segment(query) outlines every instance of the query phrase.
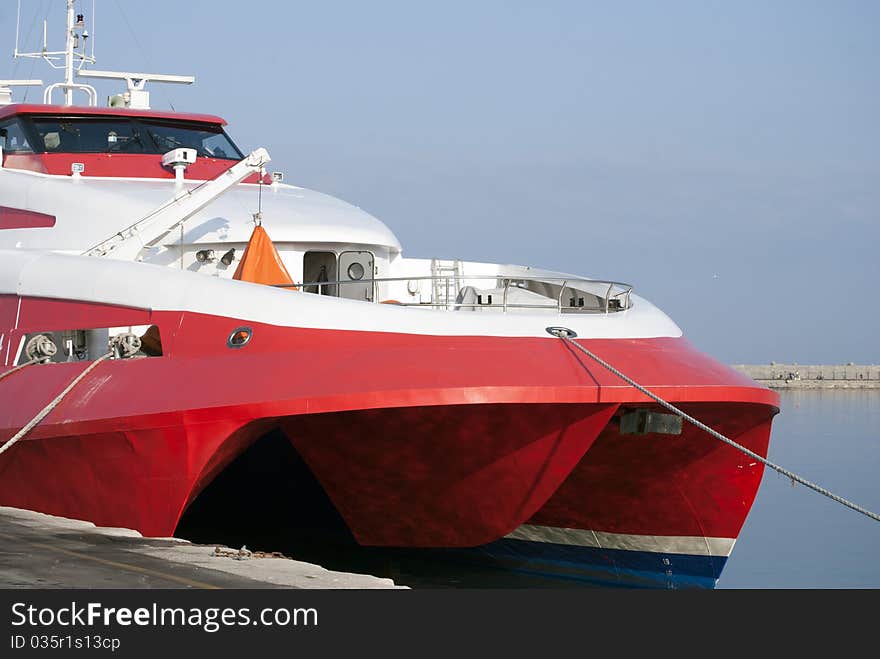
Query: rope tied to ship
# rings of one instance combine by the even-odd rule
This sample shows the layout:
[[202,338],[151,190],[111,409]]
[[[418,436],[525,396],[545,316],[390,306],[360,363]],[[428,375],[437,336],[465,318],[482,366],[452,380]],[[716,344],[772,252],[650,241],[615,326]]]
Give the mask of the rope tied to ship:
[[799,483],[828,498],[876,521],[880,521],[880,515],[864,508],[834,493],[763,457],[711,428],[668,402],[636,382],[583,346],[573,340],[576,335],[572,330],[562,327],[549,327],[545,330],[552,335],[562,339],[565,343],[586,355],[610,372],[618,377],[668,410],[715,438],[736,449],[781,474],[791,479],[792,483]]
[[[109,342],[110,348],[109,352],[97,358],[85,369],[79,374],[51,401],[44,407],[24,426],[0,448],[0,456],[25,436],[53,410],[57,407],[74,388],[82,380],[100,364],[107,359],[114,358],[120,359],[130,357],[140,349],[141,341],[135,334],[126,333],[112,337]],[[50,355],[41,357],[39,362],[32,360],[3,375],[7,375],[14,371],[36,363],[47,363],[55,353],[52,351]]]
[[29,366],[37,364],[48,363],[57,352],[57,347],[52,339],[44,334],[39,334],[30,338],[24,348],[25,354],[29,360],[21,364],[0,375],[0,380]]
[[17,366],[4,373],[0,374],[0,381],[16,372],[21,370],[28,366],[34,365],[42,362],[36,359],[32,359]]

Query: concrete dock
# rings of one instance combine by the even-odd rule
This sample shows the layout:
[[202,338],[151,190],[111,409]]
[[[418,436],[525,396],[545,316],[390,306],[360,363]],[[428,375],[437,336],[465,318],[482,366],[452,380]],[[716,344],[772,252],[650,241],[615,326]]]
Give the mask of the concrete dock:
[[330,571],[319,566],[286,558],[262,557],[230,548],[194,544],[175,538],[144,538],[138,532],[128,529],[98,527],[88,522],[67,519],[9,507],[0,507],[0,588],[187,588],[191,589],[286,588],[357,589],[398,588],[392,580],[365,575]]
[[812,365],[784,364],[772,362],[768,365],[730,365],[735,369],[745,374],[765,386],[776,389],[880,389],[880,365],[858,365],[851,363],[836,365]]

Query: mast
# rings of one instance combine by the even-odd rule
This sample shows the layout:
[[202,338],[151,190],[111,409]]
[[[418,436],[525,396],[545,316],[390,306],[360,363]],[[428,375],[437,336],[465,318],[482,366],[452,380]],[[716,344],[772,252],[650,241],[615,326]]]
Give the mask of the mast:
[[65,54],[65,85],[64,87],[65,105],[69,106],[73,104],[73,69],[74,31],[74,0],[67,0],[67,24]]
[[[127,90],[121,94],[111,96],[107,102],[112,106],[121,106],[139,109],[149,109],[149,93],[144,88],[147,82],[191,84],[196,80],[193,76],[91,70],[83,67],[96,63],[93,40],[90,54],[87,53],[86,44],[90,37],[82,14],[75,14],[74,0],[66,0],[66,24],[65,47],[63,51],[49,51],[47,46],[46,25],[44,20],[43,48],[40,52],[23,53],[18,51],[19,16],[16,20],[16,41],[14,58],[41,58],[54,68],[64,70],[64,81],[52,84],[44,89],[43,102],[50,105],[53,91],[59,89],[63,91],[65,106],[74,105],[74,92],[79,91],[87,94],[89,106],[97,106],[97,91],[92,85],[76,82],[73,78],[98,78],[122,80],[127,83]],[[0,104],[11,102],[11,84],[32,84],[39,81],[0,81]]]
[[90,105],[97,105],[97,91],[90,85],[74,82],[75,69],[74,62],[75,51],[81,37],[83,42],[82,53],[78,54],[80,62],[79,68],[88,63],[94,63],[94,58],[88,57],[85,53],[85,43],[89,36],[85,28],[83,15],[74,15],[74,0],[66,0],[67,7],[66,28],[66,38],[64,58],[65,82],[49,86],[44,93],[44,102],[49,103],[52,89],[57,86],[64,90],[65,106],[73,105],[73,92],[78,89],[84,91],[90,98]]
[[[93,86],[73,81],[75,74],[86,64],[94,63],[95,57],[86,54],[86,43],[89,37],[82,14],[75,15],[74,0],[66,0],[66,30],[65,49],[61,51],[49,51],[47,43],[47,26],[44,20],[43,35],[43,46],[40,52],[23,53],[18,51],[18,24],[16,30],[16,44],[14,54],[14,58],[41,58],[54,68],[64,70],[64,81],[48,86],[44,91],[44,103],[50,104],[52,92],[56,89],[62,89],[64,96],[64,105],[73,105],[75,91],[84,92],[88,97],[89,105],[97,106],[97,92]],[[76,52],[81,43],[81,52]]]

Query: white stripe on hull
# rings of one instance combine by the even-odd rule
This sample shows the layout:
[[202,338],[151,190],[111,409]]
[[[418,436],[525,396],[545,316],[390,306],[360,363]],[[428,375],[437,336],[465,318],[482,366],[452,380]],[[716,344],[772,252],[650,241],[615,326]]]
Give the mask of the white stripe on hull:
[[587,530],[534,525],[523,525],[504,537],[511,539],[597,548],[662,553],[716,556],[729,557],[736,539],[695,536],[669,536],[622,534]]

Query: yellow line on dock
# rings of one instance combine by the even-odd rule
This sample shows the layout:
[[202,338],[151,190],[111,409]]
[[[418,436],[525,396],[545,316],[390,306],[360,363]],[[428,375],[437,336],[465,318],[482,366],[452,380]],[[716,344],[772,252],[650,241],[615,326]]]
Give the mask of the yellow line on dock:
[[141,573],[200,589],[221,589],[221,587],[175,575],[116,561],[104,559],[74,551],[60,548],[44,543],[31,542],[0,533],[0,537],[9,540],[17,540],[31,546],[40,548],[109,566],[133,572]]

